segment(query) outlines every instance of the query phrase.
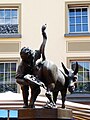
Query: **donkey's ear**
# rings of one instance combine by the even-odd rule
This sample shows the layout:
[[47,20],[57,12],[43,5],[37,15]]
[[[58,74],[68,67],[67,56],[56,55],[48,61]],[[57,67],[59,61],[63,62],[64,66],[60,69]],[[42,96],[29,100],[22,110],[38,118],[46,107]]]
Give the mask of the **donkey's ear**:
[[76,75],[78,72],[78,62],[76,62],[76,67],[74,71],[74,75]]
[[69,72],[63,63],[62,61],[61,63],[65,73],[66,74],[67,74],[68,76]]

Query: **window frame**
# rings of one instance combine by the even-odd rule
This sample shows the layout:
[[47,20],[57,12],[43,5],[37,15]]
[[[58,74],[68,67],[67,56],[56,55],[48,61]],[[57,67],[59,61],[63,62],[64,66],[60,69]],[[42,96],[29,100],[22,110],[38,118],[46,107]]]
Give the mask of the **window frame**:
[[[18,17],[19,17],[18,10],[18,8],[0,8],[0,11],[1,9],[4,13],[3,18],[2,17],[2,15],[0,19],[2,19],[3,19],[4,23],[0,23],[1,25],[6,24],[13,24],[11,21],[13,18],[12,19],[12,14],[13,10],[17,10],[17,16],[15,18],[18,18],[16,20],[17,22],[15,24],[19,24]],[[10,10],[10,17],[6,17],[6,10]],[[5,21],[6,19],[10,19],[9,20],[10,23],[6,23]]]
[[[0,62],[0,64],[3,64],[4,65],[3,68],[4,71],[2,72],[0,72],[1,75],[1,73],[4,74],[3,83],[13,83],[12,79],[11,81],[12,75],[11,77],[12,73],[11,67],[13,66],[10,66],[14,63],[15,63],[17,68],[17,63],[15,62],[10,61],[12,62],[5,62],[7,61],[3,62]],[[9,81],[7,80],[8,81],[5,80],[7,72],[9,75],[10,73],[10,78],[9,76],[10,80]],[[6,64],[8,64],[10,68],[10,70],[8,71],[6,71]],[[14,72],[16,72],[15,70]]]
[[[90,1],[77,1],[75,2],[65,2],[65,32],[64,37],[72,37],[75,36],[73,37],[84,36],[90,36],[90,15],[89,17],[90,9]],[[89,8],[88,9],[88,32],[79,32],[75,33],[77,32],[73,33],[69,33],[69,8],[77,8],[76,7],[78,8],[82,7],[80,8],[85,7]]]
[[[89,8],[87,7],[76,7],[72,8],[68,8],[68,32],[71,33],[88,33],[89,29]],[[82,8],[87,8],[87,12],[88,22],[87,21],[88,27],[88,31],[83,31],[82,28],[82,24],[83,24],[81,19],[81,22],[79,23],[81,26],[81,31],[77,32],[79,31],[76,31],[76,27],[77,29],[76,24],[77,26],[76,19],[77,17],[80,16],[82,17],[83,15],[78,15],[74,14],[76,15],[72,17],[75,17],[75,24],[74,22],[75,26],[75,31],[73,32],[70,31],[70,24],[71,24],[69,19],[71,19],[69,18],[73,16],[69,16],[69,10],[72,9],[76,11],[76,9],[84,9]]]
[[[13,78],[10,76],[10,80],[8,81],[5,80],[5,73],[7,73],[7,72],[5,72],[5,69],[4,69],[3,74],[4,74],[4,78],[3,78],[3,81],[0,81],[0,84],[2,87],[1,87],[0,91],[2,91],[5,92],[7,90],[7,87],[8,87],[8,91],[10,89],[10,91],[12,91],[12,92],[18,92],[19,91],[19,88],[18,88],[16,81],[13,81],[11,80]],[[18,66],[18,63],[19,61],[18,60],[2,60],[0,59],[0,63],[6,64],[6,63],[10,63],[11,66],[11,63],[16,63],[16,68],[15,68],[16,70],[15,70],[15,73],[16,73],[17,67]],[[11,75],[11,73],[12,71],[10,71],[10,75]],[[4,65],[4,68],[5,68],[5,65]],[[1,72],[0,73],[1,73]],[[9,72],[8,73],[9,73]]]
[[[90,93],[90,79],[87,81],[83,79],[82,81],[78,80],[77,81],[77,86],[78,86],[76,90],[75,89],[76,94],[77,92],[81,93],[79,92],[86,93]],[[68,68],[71,68],[71,62],[77,62],[75,61],[80,62],[78,61],[83,62],[89,62],[89,69],[90,67],[90,57],[67,57],[67,64]],[[90,77],[90,69],[89,71],[89,79]],[[85,72],[85,71],[84,70],[84,72]],[[84,77],[84,76],[83,75],[83,77]]]
[[18,33],[12,34],[0,34],[0,38],[21,38],[22,37],[21,32],[21,4],[0,4],[0,9],[17,9],[17,13],[18,21],[17,19],[18,23]]
[[[85,78],[85,73],[88,73],[89,74],[89,78],[90,78],[90,61],[83,60],[85,61],[80,60],[76,62],[78,62],[78,65],[82,64],[82,70],[80,70],[79,69],[78,74],[81,73],[82,73],[82,80],[77,79],[79,80],[77,81],[86,82],[84,81],[88,82],[89,81],[90,83],[90,80],[88,79],[87,81]],[[85,65],[87,62],[89,67],[88,71],[85,70]],[[73,63],[77,61],[70,61],[70,68],[72,64]]]

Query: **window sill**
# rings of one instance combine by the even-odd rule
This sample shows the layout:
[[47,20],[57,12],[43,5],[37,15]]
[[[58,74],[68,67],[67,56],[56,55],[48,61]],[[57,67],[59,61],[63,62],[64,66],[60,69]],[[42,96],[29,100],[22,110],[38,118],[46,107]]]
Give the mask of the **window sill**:
[[69,34],[64,34],[64,37],[77,37],[82,36],[80,37],[85,36],[90,36],[90,33],[67,33]]
[[0,34],[0,38],[21,38],[22,37],[21,34]]

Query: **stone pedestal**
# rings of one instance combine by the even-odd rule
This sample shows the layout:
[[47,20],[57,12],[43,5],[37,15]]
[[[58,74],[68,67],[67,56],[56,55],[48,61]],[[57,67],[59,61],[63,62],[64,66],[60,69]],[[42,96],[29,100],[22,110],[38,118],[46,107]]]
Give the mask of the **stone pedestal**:
[[42,119],[47,120],[49,119],[50,120],[54,119],[52,120],[58,120],[60,119],[65,120],[63,119],[68,120],[72,120],[72,110],[70,109],[63,109],[59,108],[51,109],[39,108],[31,109],[27,108],[29,109],[23,108],[24,109],[19,109],[18,112],[18,120],[37,120],[41,119],[44,120]]

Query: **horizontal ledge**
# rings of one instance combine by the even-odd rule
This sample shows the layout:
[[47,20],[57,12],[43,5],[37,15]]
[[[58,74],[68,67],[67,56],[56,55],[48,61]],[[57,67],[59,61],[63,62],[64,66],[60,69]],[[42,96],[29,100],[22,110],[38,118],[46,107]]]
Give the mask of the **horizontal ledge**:
[[21,34],[0,34],[0,38],[21,38],[22,37]]
[[39,118],[45,118],[43,119],[48,118],[50,119],[51,118],[61,119],[61,118],[69,120],[68,119],[72,120],[70,119],[72,119],[72,110],[70,109],[54,108],[52,109],[38,108],[30,109],[29,108],[25,109],[21,108],[23,109],[19,109],[18,112],[18,120],[25,120],[23,119],[27,120],[27,117],[29,119],[33,118],[33,119],[37,118],[41,119]]
[[64,37],[72,37],[85,36],[90,36],[90,33],[67,33],[69,34],[64,34]]

